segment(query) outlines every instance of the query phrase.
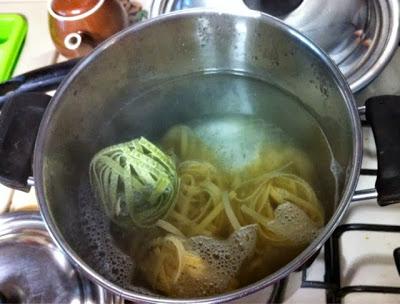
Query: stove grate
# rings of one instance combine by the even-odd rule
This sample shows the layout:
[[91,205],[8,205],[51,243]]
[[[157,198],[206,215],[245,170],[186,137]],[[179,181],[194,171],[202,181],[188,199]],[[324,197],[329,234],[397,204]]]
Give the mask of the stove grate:
[[[341,277],[340,262],[340,239],[343,234],[350,231],[362,231],[381,232],[400,233],[400,226],[388,225],[362,224],[343,224],[338,227],[325,245],[325,272],[324,281],[310,281],[306,279],[307,269],[303,270],[303,277],[302,288],[311,288],[326,289],[326,299],[327,303],[340,304],[343,298],[350,293],[359,293],[363,292],[372,293],[379,293],[400,294],[400,287],[384,286],[357,285],[351,286],[342,286],[340,278]],[[400,275],[400,248],[395,249],[393,254],[396,265]]]

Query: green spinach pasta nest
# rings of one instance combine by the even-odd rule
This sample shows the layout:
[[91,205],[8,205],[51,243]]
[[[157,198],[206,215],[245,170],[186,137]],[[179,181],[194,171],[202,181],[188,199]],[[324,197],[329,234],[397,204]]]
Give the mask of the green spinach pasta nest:
[[153,225],[160,219],[166,216],[169,210],[174,206],[179,184],[175,164],[171,157],[167,155],[154,145],[143,137],[109,147],[98,152],[93,158],[90,165],[90,183],[96,194],[103,204],[107,214],[117,225],[127,228],[134,227],[148,227]]

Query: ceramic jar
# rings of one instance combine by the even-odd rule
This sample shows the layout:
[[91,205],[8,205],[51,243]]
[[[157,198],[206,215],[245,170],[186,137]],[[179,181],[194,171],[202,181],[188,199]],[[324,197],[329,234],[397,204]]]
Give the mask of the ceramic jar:
[[90,52],[94,47],[112,35],[126,27],[128,24],[128,18],[127,13],[119,1],[115,0],[54,0],[49,2],[48,8],[49,18],[49,25],[51,37],[58,51],[63,55],[68,58],[83,56]]

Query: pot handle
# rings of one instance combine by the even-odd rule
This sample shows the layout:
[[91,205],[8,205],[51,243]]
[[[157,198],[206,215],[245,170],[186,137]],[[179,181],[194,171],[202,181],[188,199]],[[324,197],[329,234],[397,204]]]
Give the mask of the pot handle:
[[0,183],[12,188],[24,191],[29,191],[30,187],[28,184],[28,177],[32,175],[32,157],[37,134],[42,117],[49,102],[51,97],[43,93],[35,93],[31,93],[9,94],[4,98],[4,104],[0,116]]
[[6,95],[12,92],[16,93],[35,92],[45,92],[56,89],[61,82],[64,78],[79,61],[82,58],[78,58],[70,60],[64,62],[48,66],[19,75],[6,82],[0,84],[0,109],[6,100]]
[[375,140],[377,151],[378,168],[377,173],[377,178],[375,186],[377,193],[378,205],[383,206],[395,203],[400,202],[400,96],[377,96],[367,100],[365,104],[365,115],[367,120],[371,126]]

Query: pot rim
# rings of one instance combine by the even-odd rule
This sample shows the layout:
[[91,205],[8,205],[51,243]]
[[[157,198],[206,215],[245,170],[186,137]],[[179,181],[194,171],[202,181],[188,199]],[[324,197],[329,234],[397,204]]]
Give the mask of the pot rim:
[[[33,168],[39,205],[46,227],[54,241],[64,252],[91,280],[112,292],[129,300],[153,303],[209,303],[224,302],[244,297],[274,284],[283,279],[303,265],[307,260],[313,256],[328,239],[340,222],[350,202],[358,181],[359,171],[361,167],[362,153],[361,127],[355,101],[349,85],[341,72],[329,57],[318,47],[301,33],[285,24],[277,18],[255,11],[229,12],[225,11],[197,9],[191,9],[167,14],[143,22],[119,32],[104,42],[85,58],[81,60],[60,85],[45,113],[39,129],[34,151]],[[223,15],[261,19],[280,30],[287,32],[323,61],[332,74],[336,84],[340,91],[350,117],[353,149],[351,161],[351,167],[348,171],[348,181],[343,192],[340,202],[331,218],[315,240],[301,253],[297,257],[280,269],[259,281],[228,293],[210,297],[190,299],[177,299],[145,295],[122,288],[107,280],[86,264],[72,249],[61,234],[45,200],[43,180],[43,148],[46,142],[48,129],[52,122],[53,113],[57,110],[61,97],[68,88],[71,81],[102,52],[123,37],[132,33],[167,20],[184,17],[196,18],[205,14],[212,15]]]

